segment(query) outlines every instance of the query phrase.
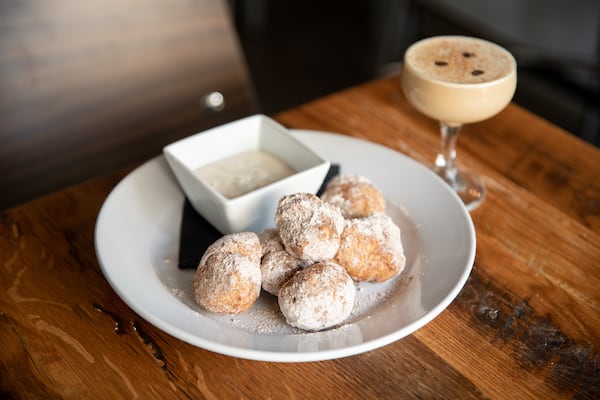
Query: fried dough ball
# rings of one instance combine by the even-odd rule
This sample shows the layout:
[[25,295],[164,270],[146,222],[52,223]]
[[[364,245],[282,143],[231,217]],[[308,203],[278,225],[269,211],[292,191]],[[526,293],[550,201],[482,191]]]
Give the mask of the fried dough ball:
[[282,286],[279,292],[278,301],[281,310],[288,324],[301,329],[312,331],[316,331],[328,328],[341,323],[349,316],[353,308],[356,290],[354,283],[343,267],[331,261],[326,261],[313,264],[298,272]]
[[281,242],[277,229],[270,228],[262,230],[258,235],[262,250],[262,255],[263,257],[267,254],[274,251],[279,251],[284,250],[283,244]]
[[276,226],[279,232],[280,239],[286,250],[292,255],[303,260],[320,261],[331,259],[336,253],[338,249],[340,236],[343,229],[344,219],[337,208],[324,202],[314,194],[308,193],[297,193],[282,197],[279,202],[275,217]]
[[262,282],[260,267],[261,253],[261,246],[257,235],[250,232],[243,232],[223,236],[215,242],[211,244],[202,257],[192,283],[192,288],[195,301],[206,310],[217,313],[232,314],[238,314],[247,311],[254,303],[259,296]]
[[385,212],[385,199],[383,193],[377,188],[375,184],[365,177],[351,174],[339,175],[331,179],[321,197],[323,201],[338,207],[345,218],[358,218],[365,217],[375,212]]
[[295,257],[291,255],[286,251],[281,243],[277,230],[273,229],[267,229],[258,234],[260,239],[263,251],[263,256],[261,261],[262,283],[262,288],[267,292],[276,296],[283,284],[293,276],[298,271],[307,266],[310,262]]
[[236,254],[249,258],[252,262],[259,263],[262,255],[262,247],[258,235],[253,232],[241,232],[239,233],[234,233],[223,236],[211,244],[206,250],[203,257],[207,257],[215,252],[229,253]]
[[291,255],[284,250],[269,253],[264,256],[261,262],[262,282],[262,288],[267,292],[277,296],[281,287],[299,271],[311,263],[310,261],[302,260]]
[[382,213],[375,213],[365,218],[346,219],[344,230],[341,237],[341,243],[334,260],[345,268],[349,275],[356,281],[362,281],[383,282],[397,275],[404,269],[406,261],[401,240],[400,228],[395,224],[390,217]]

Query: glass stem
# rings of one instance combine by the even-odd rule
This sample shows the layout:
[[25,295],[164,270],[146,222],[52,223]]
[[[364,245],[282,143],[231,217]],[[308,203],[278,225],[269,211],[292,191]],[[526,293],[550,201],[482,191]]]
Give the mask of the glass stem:
[[456,185],[457,174],[456,159],[456,142],[462,125],[449,125],[444,122],[440,122],[441,143],[441,147],[435,161],[436,172],[448,183],[454,188]]

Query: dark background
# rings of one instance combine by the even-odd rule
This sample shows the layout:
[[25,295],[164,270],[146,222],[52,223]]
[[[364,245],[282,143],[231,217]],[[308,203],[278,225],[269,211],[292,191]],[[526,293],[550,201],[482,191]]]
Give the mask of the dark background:
[[403,53],[408,45],[420,38],[440,34],[467,34],[491,40],[507,48],[514,54],[518,64],[518,86],[514,101],[591,143],[600,146],[599,98],[600,2],[596,0],[458,0],[305,0],[301,1],[253,0],[230,0],[241,42],[263,112],[274,113],[341,89],[399,70]]

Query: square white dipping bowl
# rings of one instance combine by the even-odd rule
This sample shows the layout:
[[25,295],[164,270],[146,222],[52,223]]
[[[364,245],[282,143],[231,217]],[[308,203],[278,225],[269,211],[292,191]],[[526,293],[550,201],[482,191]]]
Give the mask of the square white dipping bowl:
[[[165,147],[163,152],[180,185],[190,202],[197,211],[223,234],[246,231],[259,232],[266,228],[274,226],[274,218],[279,199],[285,195],[300,192],[316,193],[327,174],[330,164],[292,136],[286,128],[264,115],[254,115],[201,132],[175,142]],[[234,198],[227,198],[198,176],[195,171],[204,166],[237,154],[258,149],[267,152],[283,161],[295,171],[292,175]]]

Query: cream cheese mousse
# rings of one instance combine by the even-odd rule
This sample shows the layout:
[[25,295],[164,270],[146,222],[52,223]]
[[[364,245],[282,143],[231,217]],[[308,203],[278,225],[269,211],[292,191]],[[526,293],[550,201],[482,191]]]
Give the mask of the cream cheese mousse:
[[469,211],[481,203],[484,195],[484,187],[478,179],[456,168],[456,140],[462,124],[477,122],[490,118],[506,107],[513,97],[516,88],[517,76],[515,59],[507,50],[491,42],[476,38],[461,36],[439,36],[424,39],[410,46],[404,56],[402,76],[402,88],[410,103],[422,113],[440,122],[442,140],[441,149],[436,158],[435,170],[459,195]]

